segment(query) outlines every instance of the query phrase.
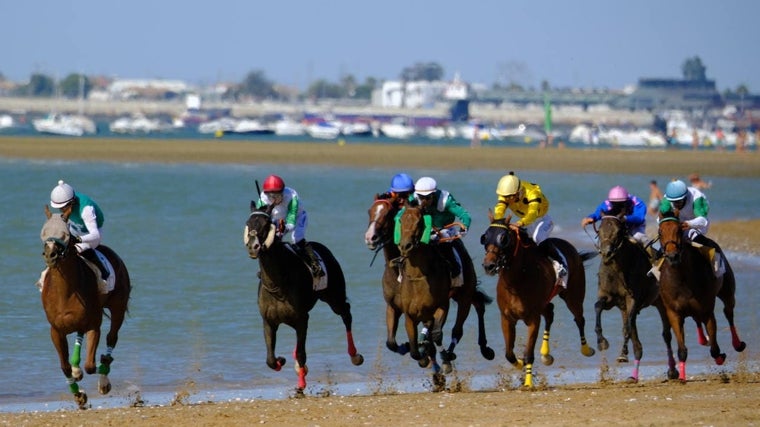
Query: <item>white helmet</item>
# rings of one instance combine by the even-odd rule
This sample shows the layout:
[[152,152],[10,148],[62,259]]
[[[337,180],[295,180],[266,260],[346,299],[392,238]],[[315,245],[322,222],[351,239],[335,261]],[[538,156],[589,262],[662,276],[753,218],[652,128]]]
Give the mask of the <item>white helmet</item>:
[[433,178],[429,177],[422,177],[415,183],[414,192],[418,195],[424,195],[422,196],[428,195],[436,191],[437,187],[437,183]]
[[56,208],[61,208],[65,206],[74,199],[74,189],[70,185],[65,183],[63,180],[59,180],[57,185],[51,192],[50,199],[50,203],[51,207]]

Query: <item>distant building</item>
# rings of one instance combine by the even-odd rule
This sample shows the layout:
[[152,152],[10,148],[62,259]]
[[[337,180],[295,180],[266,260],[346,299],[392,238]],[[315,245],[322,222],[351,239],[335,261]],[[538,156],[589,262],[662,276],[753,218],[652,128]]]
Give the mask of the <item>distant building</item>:
[[619,100],[616,107],[634,110],[639,110],[643,109],[652,111],[673,110],[706,110],[723,107],[722,97],[718,91],[714,80],[693,80],[641,78],[632,93],[628,96]]
[[118,79],[111,82],[108,88],[108,91],[112,99],[132,99],[136,98],[143,99],[174,99],[189,92],[191,89],[186,83],[180,80],[164,80],[142,79]]

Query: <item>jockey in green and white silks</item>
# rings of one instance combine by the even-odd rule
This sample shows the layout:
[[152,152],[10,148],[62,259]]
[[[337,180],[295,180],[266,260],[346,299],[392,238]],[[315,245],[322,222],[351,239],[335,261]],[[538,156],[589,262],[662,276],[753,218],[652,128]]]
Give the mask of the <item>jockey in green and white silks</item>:
[[688,225],[688,230],[685,230],[686,237],[691,241],[698,240],[698,235],[707,235],[709,228],[709,221],[707,217],[709,210],[709,205],[705,195],[698,189],[694,187],[687,187],[683,181],[676,180],[669,183],[666,188],[666,194],[660,203],[660,213],[667,214],[675,208],[679,210],[679,220]]
[[[279,227],[280,220],[284,221],[284,231],[282,231],[282,240],[293,244],[294,249],[309,265],[314,278],[320,278],[325,276],[319,260],[311,246],[305,239],[305,234],[308,223],[308,217],[296,191],[292,188],[286,187],[282,178],[276,175],[270,175],[264,180],[263,189],[256,204],[257,208],[272,205],[271,219],[274,225]],[[285,236],[290,232],[290,240]]]

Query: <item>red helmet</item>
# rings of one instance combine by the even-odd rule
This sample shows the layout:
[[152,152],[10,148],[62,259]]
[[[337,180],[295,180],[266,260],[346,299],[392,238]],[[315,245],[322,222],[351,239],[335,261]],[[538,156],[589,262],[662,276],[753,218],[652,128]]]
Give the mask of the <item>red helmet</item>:
[[283,179],[276,175],[269,175],[265,180],[263,184],[263,192],[283,192],[285,185]]

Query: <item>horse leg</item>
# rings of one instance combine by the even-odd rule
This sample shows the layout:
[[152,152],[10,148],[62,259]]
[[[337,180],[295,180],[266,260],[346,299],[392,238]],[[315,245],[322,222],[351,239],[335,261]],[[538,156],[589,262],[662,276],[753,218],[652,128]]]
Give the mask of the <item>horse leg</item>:
[[501,326],[506,349],[505,350],[505,359],[517,369],[522,369],[523,365],[523,360],[516,357],[514,353],[514,348],[516,332],[516,322],[503,313],[501,314]]
[[[447,310],[443,308],[437,308],[433,317],[433,322],[431,332],[431,342],[437,347],[429,354],[433,366],[434,374],[434,381],[441,368],[437,363],[436,354],[436,348],[441,355],[443,366],[443,373],[446,374],[450,373],[452,369],[451,361],[455,359],[448,357],[453,354],[453,352],[449,354],[444,350],[442,345],[443,335],[442,328],[447,316]],[[435,385],[439,386],[438,381]]]
[[495,356],[494,350],[488,346],[485,328],[485,301],[481,301],[473,298],[473,306],[475,309],[477,315],[478,325],[478,344],[480,348],[481,354],[486,360],[493,360]]
[[629,381],[637,383],[639,378],[639,368],[641,359],[643,356],[643,348],[638,335],[637,324],[637,310],[634,304],[632,306],[627,320],[629,332],[633,347],[634,357],[634,364]]
[[723,312],[729,324],[730,330],[732,337],[732,345],[736,352],[742,352],[746,347],[746,343],[739,338],[734,322],[735,294],[735,277],[731,268],[728,264],[724,256],[724,261],[726,264],[726,271],[723,277],[723,285],[718,295],[724,306]]
[[386,318],[387,332],[386,347],[391,351],[403,355],[407,354],[409,351],[409,342],[399,345],[396,343],[396,336],[398,328],[398,324],[401,312],[392,307],[389,303],[386,306]]
[[685,345],[684,322],[684,318],[674,312],[669,310],[668,312],[668,316],[671,327],[676,337],[678,350],[677,350],[679,365],[679,373],[678,378],[682,383],[686,383],[686,362],[688,354],[688,350]]
[[628,344],[631,339],[631,333],[630,316],[633,309],[633,301],[626,297],[626,305],[625,309],[621,309],[620,311],[622,323],[622,335],[623,339],[620,353],[616,360],[619,363],[626,363],[629,361],[628,356],[629,353],[628,348]]
[[703,346],[705,346],[709,345],[709,341],[704,332],[702,325],[699,321],[695,320],[698,343]]
[[668,368],[667,375],[668,379],[678,379],[678,372],[675,367],[675,361],[672,348],[672,338],[671,329],[666,310],[660,298],[658,298],[654,304],[660,317],[662,326],[662,331],[661,335],[666,346],[666,351],[668,362]]
[[594,306],[595,308],[596,321],[595,326],[595,330],[597,337],[597,346],[598,350],[603,351],[607,350],[609,346],[608,340],[603,336],[603,331],[601,321],[601,316],[602,312],[606,309],[606,303],[607,299],[603,297],[599,297]]
[[[527,327],[527,340],[524,349],[524,375],[525,375],[523,387],[526,388],[533,388],[533,375],[532,370],[534,359],[534,350],[537,339],[539,326],[540,326],[540,316],[534,316],[529,319],[524,319]],[[548,337],[548,331],[545,331],[544,337]]]
[[308,324],[308,314],[295,325],[296,335],[296,346],[293,353],[294,361],[294,368],[298,378],[297,388],[296,390],[299,395],[302,394],[306,386],[306,375],[308,374],[308,370],[306,362],[306,353],[305,346]]
[[108,375],[110,372],[110,366],[113,361],[112,353],[118,341],[118,332],[124,321],[126,311],[126,307],[120,307],[116,308],[109,308],[111,315],[111,322],[109,330],[106,337],[106,353],[101,355],[100,360],[100,364],[96,370],[100,375],[98,381],[98,387],[100,394],[106,394],[110,392],[111,388],[111,384]]
[[422,356],[419,350],[418,339],[418,333],[417,328],[418,322],[411,318],[411,317],[408,313],[405,317],[405,327],[407,334],[409,342],[410,351],[409,351],[411,358],[420,362],[421,367],[427,367],[427,362],[421,362]]
[[710,354],[714,359],[717,365],[722,365],[725,361],[726,357],[726,353],[721,353],[720,348],[717,342],[717,323],[715,317],[714,312],[711,312],[708,318],[706,323],[706,327],[710,343]]
[[[77,381],[81,380],[83,376],[81,369],[79,369],[81,345],[83,336],[77,333],[77,338],[78,346],[75,342],[75,347],[70,359],[67,339],[66,335],[51,327],[50,331],[51,339],[56,349],[59,356],[60,366],[72,394],[80,409],[84,409],[87,402],[87,396],[85,392],[79,388]],[[77,376],[73,375],[72,362],[77,366]]]
[[545,321],[545,327],[542,339],[542,343],[540,351],[542,363],[547,366],[552,365],[554,361],[553,357],[550,353],[550,342],[549,344],[551,326],[553,325],[554,317],[554,307],[553,303],[547,303],[542,314]]
[[441,351],[441,356],[444,362],[450,362],[456,359],[456,354],[453,352],[456,346],[463,336],[463,326],[469,314],[471,306],[472,294],[471,290],[467,289],[460,289],[454,298],[457,303],[457,314],[454,325],[451,331],[451,341],[448,349]]
[[283,365],[285,365],[286,361],[284,357],[275,357],[276,339],[276,335],[279,325],[265,321],[263,323],[263,330],[265,342],[267,350],[266,362],[267,366],[276,371],[280,371]]
[[595,354],[595,350],[588,345],[586,340],[585,333],[585,319],[583,315],[582,299],[577,303],[571,303],[566,299],[566,304],[568,308],[574,316],[574,320],[577,326],[579,333],[581,344],[581,352],[584,356],[589,357],[593,356]]
[[353,365],[357,366],[363,364],[364,359],[362,355],[357,352],[352,333],[352,316],[350,310],[350,304],[346,302],[343,310],[339,314],[345,327],[347,346],[347,352]]

